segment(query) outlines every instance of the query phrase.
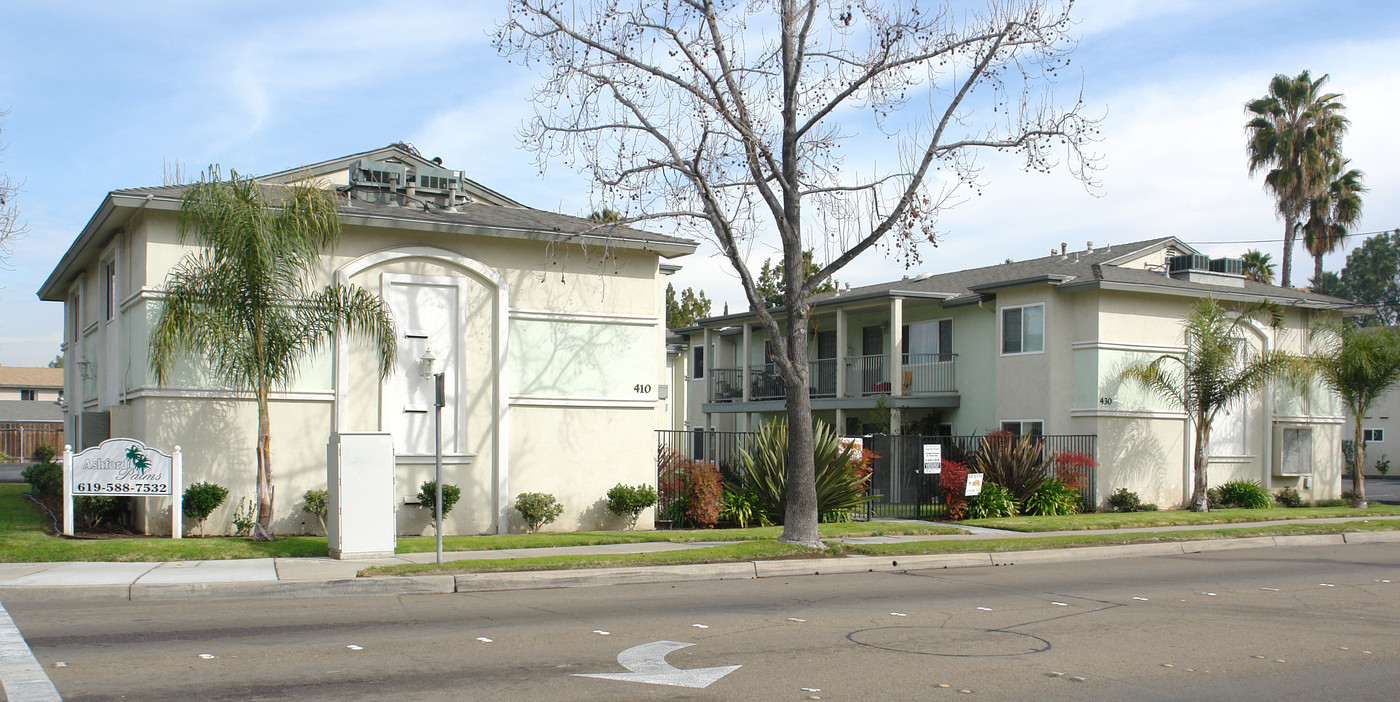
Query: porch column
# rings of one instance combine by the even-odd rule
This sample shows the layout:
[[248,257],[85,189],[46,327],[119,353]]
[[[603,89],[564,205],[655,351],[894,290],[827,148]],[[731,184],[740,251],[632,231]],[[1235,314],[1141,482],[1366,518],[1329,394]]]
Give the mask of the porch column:
[[845,398],[847,394],[847,370],[846,366],[847,330],[847,316],[844,308],[838,308],[836,312],[837,353],[836,360],[837,367],[836,390],[837,397]]
[[[741,376],[739,380],[742,386],[742,401],[747,402],[751,400],[751,384],[749,380],[750,376],[751,340],[751,327],[748,322],[744,322],[743,326],[742,343],[742,349]],[[748,420],[746,416],[746,425]]]
[[[703,396],[702,403],[709,403],[714,401],[713,387],[714,350],[711,345],[711,332],[708,326],[703,329],[702,348],[702,367],[704,378],[702,385]],[[705,430],[713,430],[713,421],[710,413],[705,413]]]
[[890,311],[891,327],[890,333],[891,343],[890,355],[891,379],[891,394],[896,397],[905,395],[902,367],[902,298],[892,298]]

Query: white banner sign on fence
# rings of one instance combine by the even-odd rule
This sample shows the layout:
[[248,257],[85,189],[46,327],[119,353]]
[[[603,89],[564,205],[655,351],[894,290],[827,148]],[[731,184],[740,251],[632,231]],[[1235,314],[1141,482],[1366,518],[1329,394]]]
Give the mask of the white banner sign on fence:
[[982,489],[984,473],[968,473],[966,482],[965,496],[972,496],[979,495]]
[[923,474],[941,474],[941,444],[928,444],[923,446]]
[[64,446],[64,534],[73,534],[73,496],[173,497],[172,518],[172,538],[180,538],[182,517],[182,460],[180,447],[175,447],[173,455],[162,452],[134,439],[119,438],[105,440],[99,445],[74,454],[69,446]]

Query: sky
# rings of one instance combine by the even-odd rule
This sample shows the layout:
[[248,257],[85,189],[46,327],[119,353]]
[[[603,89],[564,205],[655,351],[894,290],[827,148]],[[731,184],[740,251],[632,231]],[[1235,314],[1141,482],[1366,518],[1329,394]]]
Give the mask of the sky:
[[[596,209],[585,177],[558,161],[541,169],[516,136],[533,111],[529,90],[541,80],[536,69],[505,61],[491,46],[489,33],[504,17],[505,0],[401,4],[353,2],[35,2],[0,0],[0,43],[11,57],[0,70],[0,171],[25,184],[17,201],[28,230],[0,271],[0,365],[44,365],[60,351],[62,304],[38,301],[37,290],[110,190],[162,184],[167,167],[178,162],[189,176],[212,164],[260,175],[405,141],[468,177],[533,207],[584,216]],[[1359,234],[1400,228],[1400,144],[1391,129],[1400,110],[1400,3],[1380,0],[1084,0],[1074,5],[1079,45],[1073,54],[1074,80],[1060,89],[1082,93],[1088,113],[1103,117],[1098,188],[1087,189],[1060,167],[1048,174],[1022,172],[1016,159],[982,158],[984,189],[939,219],[940,241],[912,272],[880,249],[866,252],[835,277],[855,287],[927,271],[937,273],[1042,256],[1066,242],[1070,251],[1173,234],[1213,256],[1236,256],[1254,247],[1281,259],[1283,226],[1260,179],[1249,178],[1244,151],[1244,102],[1264,95],[1274,74],[1330,74],[1328,89],[1341,93],[1352,125],[1343,148],[1368,185]],[[706,291],[715,313],[746,308],[739,283],[711,243],[703,242],[696,254],[681,259],[673,284]],[[1294,255],[1295,285],[1311,276],[1311,259],[1299,245]],[[1327,270],[1339,270],[1362,235],[1325,260]],[[761,243],[750,254],[755,266],[773,249]]]

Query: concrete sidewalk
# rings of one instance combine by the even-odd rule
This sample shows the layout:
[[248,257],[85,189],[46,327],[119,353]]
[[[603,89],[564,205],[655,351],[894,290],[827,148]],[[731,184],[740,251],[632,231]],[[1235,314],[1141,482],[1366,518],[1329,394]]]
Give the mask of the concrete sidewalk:
[[[990,553],[965,553],[910,556],[861,556],[713,564],[361,578],[356,573],[367,566],[434,562],[434,553],[401,554],[392,558],[346,561],[323,558],[294,558],[161,562],[61,562],[0,564],[0,602],[182,599],[204,597],[313,597],[388,594],[398,595],[706,580],[743,579],[852,572],[1002,565],[1029,562],[1087,560],[1277,546],[1400,542],[1400,530],[1322,535],[1259,537]],[[1027,533],[966,526],[971,533],[956,535],[901,535],[828,539],[832,543],[872,544],[1120,533],[1182,532],[1275,525],[1296,521],[1310,524],[1396,520],[1400,517],[1357,517],[1223,524]],[[702,548],[730,542],[641,543],[444,553],[444,560],[503,559],[564,555],[639,554]]]

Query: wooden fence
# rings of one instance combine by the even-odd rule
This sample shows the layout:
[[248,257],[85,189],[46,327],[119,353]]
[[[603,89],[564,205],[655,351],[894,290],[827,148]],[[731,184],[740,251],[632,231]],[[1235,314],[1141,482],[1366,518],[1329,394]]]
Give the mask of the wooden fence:
[[56,455],[61,455],[65,441],[63,425],[50,423],[11,423],[0,427],[0,452],[9,457],[9,461],[23,461],[32,460],[36,449],[43,444],[53,448]]

